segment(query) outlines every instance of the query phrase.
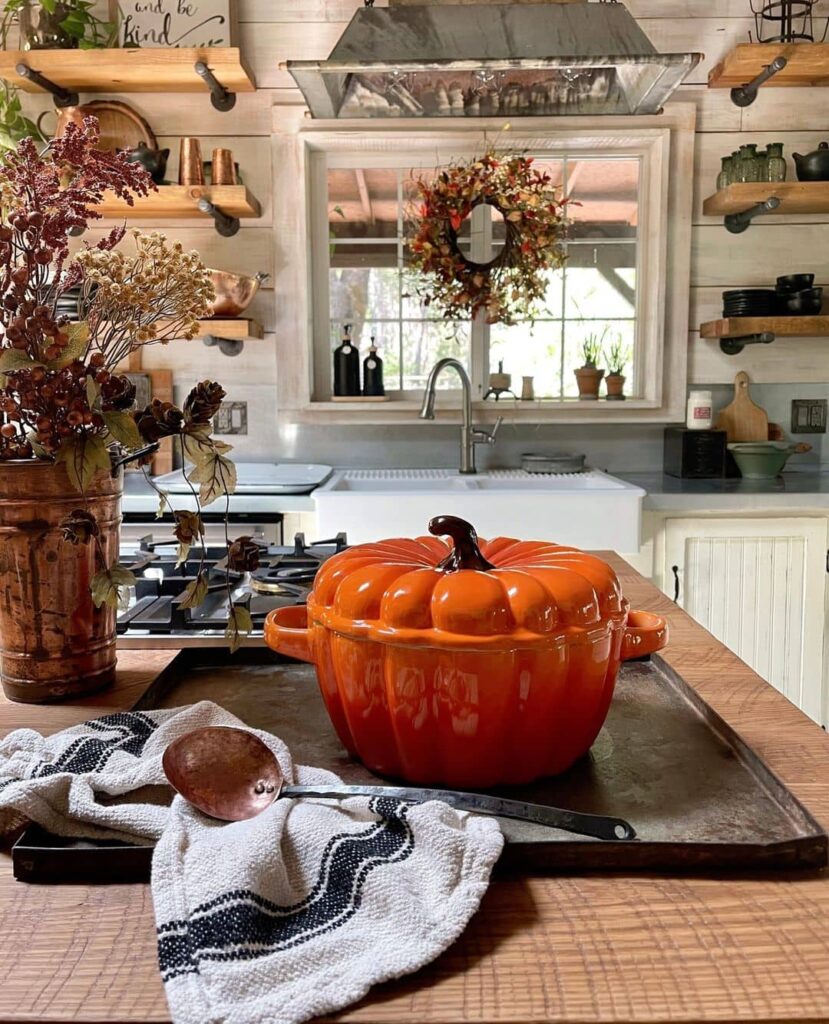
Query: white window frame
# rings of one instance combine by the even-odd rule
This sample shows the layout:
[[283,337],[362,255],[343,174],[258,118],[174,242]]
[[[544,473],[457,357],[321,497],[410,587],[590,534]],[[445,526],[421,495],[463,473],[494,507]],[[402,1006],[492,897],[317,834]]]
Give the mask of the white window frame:
[[[420,399],[407,393],[385,404],[330,402],[330,331],[328,293],[328,222],[326,173],[329,159],[339,166],[435,166],[435,161],[478,154],[493,144],[543,155],[574,157],[612,155],[640,157],[639,220],[637,235],[637,373],[641,375],[641,397],[618,403],[548,399],[516,403],[498,403],[497,412],[514,421],[604,422],[671,421],[683,416],[687,366],[688,308],[695,107],[690,104],[669,104],[662,115],[631,117],[557,118],[514,119],[505,134],[503,122],[486,120],[473,125],[423,121],[366,126],[364,122],[313,122],[292,133],[281,131],[275,137],[275,185],[277,246],[282,225],[301,256],[277,281],[277,334],[287,340],[280,348],[279,411],[283,420],[363,423],[398,422],[416,419]],[[494,403],[481,401],[486,388],[488,350],[473,341],[471,373],[476,406],[483,419],[494,416]],[[452,416],[460,401],[456,395],[441,395],[439,414]]]

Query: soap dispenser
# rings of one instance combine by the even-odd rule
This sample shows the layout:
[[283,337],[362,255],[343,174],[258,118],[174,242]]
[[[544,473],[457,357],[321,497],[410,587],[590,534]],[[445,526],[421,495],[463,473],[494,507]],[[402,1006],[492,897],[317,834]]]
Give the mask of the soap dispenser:
[[360,396],[360,364],[358,351],[351,338],[351,325],[347,323],[344,327],[344,333],[341,343],[334,351],[334,396],[339,397]]
[[383,360],[378,354],[374,336],[372,336],[369,352],[363,363],[363,396],[381,397],[385,395],[383,375]]

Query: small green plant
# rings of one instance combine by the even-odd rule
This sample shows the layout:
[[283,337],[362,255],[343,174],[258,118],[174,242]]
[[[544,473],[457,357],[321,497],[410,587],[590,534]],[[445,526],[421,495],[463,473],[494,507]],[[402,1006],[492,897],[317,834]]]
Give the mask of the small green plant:
[[47,141],[37,125],[23,114],[19,93],[17,88],[4,80],[0,79],[0,163],[4,153],[16,149],[17,145],[23,138],[30,137],[43,142]]
[[585,368],[595,369],[604,352],[604,345],[608,330],[606,325],[601,334],[594,332],[588,333],[582,343],[583,364]]
[[[116,21],[104,21],[93,13],[95,6],[94,0],[36,0],[38,4],[54,21],[55,26],[65,38],[65,46],[89,49],[111,47],[117,45],[118,28]],[[32,4],[35,0],[7,0],[0,21],[0,44],[6,49],[9,31],[13,23],[18,20],[21,12]]]
[[607,353],[608,375],[622,376],[630,357],[630,347],[624,343],[621,335],[616,334],[610,344]]

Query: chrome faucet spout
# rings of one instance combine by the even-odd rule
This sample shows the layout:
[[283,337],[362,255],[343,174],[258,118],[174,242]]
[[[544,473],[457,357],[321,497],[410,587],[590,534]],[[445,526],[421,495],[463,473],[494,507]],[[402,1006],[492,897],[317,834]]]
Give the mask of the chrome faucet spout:
[[435,419],[434,411],[437,380],[444,369],[453,369],[460,379],[462,388],[462,414],[460,464],[460,474],[476,474],[474,445],[478,443],[494,444],[495,432],[500,422],[500,418],[492,434],[472,428],[471,383],[465,367],[456,358],[446,357],[434,364],[428,375],[419,416],[423,419]]

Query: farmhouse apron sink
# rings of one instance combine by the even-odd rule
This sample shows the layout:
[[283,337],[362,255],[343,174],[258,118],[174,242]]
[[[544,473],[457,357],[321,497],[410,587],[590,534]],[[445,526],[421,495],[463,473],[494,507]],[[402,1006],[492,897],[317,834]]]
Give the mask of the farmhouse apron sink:
[[350,543],[366,543],[384,536],[413,536],[422,530],[422,523],[438,513],[474,520],[482,537],[504,535],[528,536],[589,549],[609,549],[632,554],[640,547],[641,509],[645,491],[596,469],[581,473],[554,475],[529,474],[520,470],[496,470],[463,477],[453,470],[429,469],[337,471],[314,495],[319,535],[326,536],[345,530]]

